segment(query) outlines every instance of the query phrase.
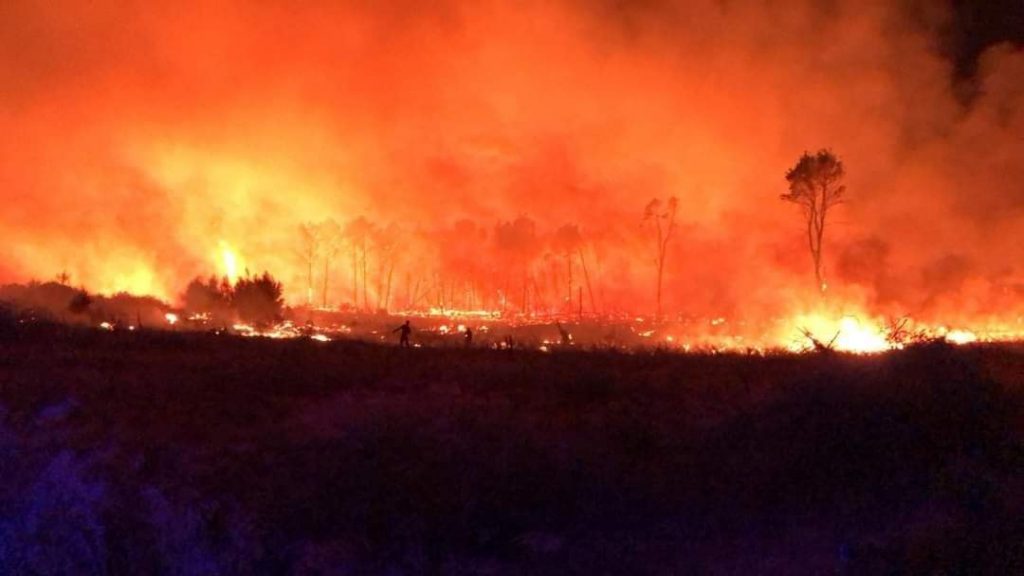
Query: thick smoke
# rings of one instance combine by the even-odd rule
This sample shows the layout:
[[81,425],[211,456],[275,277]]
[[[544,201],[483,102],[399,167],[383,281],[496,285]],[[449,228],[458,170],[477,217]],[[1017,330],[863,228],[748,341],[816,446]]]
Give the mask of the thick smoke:
[[[644,207],[652,198],[679,197],[678,225],[666,263],[665,309],[695,315],[774,315],[813,297],[813,275],[797,208],[780,201],[786,171],[805,150],[831,147],[847,165],[848,200],[831,218],[825,246],[826,275],[837,298],[884,313],[988,315],[1018,306],[1024,275],[1024,53],[1007,45],[992,47],[979,60],[970,98],[964,98],[941,42],[950,14],[918,2],[769,1],[349,2],[14,2],[0,4],[0,165],[0,238],[7,247],[0,280],[48,279],[67,269],[75,282],[103,291],[131,290],[175,299],[191,277],[221,272],[217,258],[227,245],[252,272],[268,269],[284,279],[292,302],[305,301],[307,268],[299,257],[299,224],[331,217],[343,225],[361,215],[381,229],[391,224],[397,247],[369,250],[369,297],[396,306],[435,303],[549,307],[570,286],[555,231],[566,225],[578,226],[594,303],[600,311],[649,312],[654,308],[655,247],[651,229],[640,225]],[[343,248],[334,265],[329,301],[352,300],[359,254]],[[533,222],[533,232],[507,233],[521,215]],[[573,282],[584,287],[578,261]],[[393,287],[378,281],[387,268]]]

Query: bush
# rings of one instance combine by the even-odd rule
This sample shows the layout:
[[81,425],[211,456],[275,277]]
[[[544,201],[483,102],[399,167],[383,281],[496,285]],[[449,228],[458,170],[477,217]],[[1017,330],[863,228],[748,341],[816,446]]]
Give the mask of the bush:
[[238,281],[234,287],[231,301],[234,309],[242,321],[257,324],[270,324],[279,320],[283,306],[282,294],[283,290],[281,283],[275,280],[267,271],[263,275],[243,278]]
[[190,314],[206,314],[212,317],[225,315],[229,311],[232,288],[225,277],[220,280],[212,276],[205,282],[198,277],[189,283],[182,298],[186,312]]

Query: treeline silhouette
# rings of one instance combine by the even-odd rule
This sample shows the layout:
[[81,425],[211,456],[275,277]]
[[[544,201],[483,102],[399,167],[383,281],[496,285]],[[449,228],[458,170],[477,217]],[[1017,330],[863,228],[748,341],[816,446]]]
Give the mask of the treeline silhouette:
[[211,277],[205,280],[197,278],[188,285],[183,296],[183,304],[187,313],[206,315],[213,323],[227,322],[235,318],[259,325],[268,325],[281,320],[283,305],[283,285],[268,272],[258,275],[241,277],[233,284],[226,278]]
[[[0,286],[0,300],[6,315],[32,320],[95,325],[106,323],[112,326],[162,327],[167,325],[167,315],[180,311],[154,297],[120,293],[108,296],[89,293],[84,287],[75,287],[59,281],[44,282],[33,282]],[[200,315],[211,325],[226,325],[237,320],[263,327],[282,320],[284,305],[282,284],[267,271],[259,275],[245,275],[232,284],[225,278],[196,279],[189,283],[182,297],[185,314]]]
[[542,230],[532,218],[522,215],[512,220],[499,222],[492,227],[464,218],[440,229],[410,228],[394,223],[381,224],[360,216],[342,225],[331,219],[300,224],[294,252],[303,272],[305,303],[327,307],[341,301],[354,308],[371,311],[418,308],[481,309],[534,313],[599,313],[604,307],[605,286],[602,280],[606,265],[618,266],[607,247],[623,242],[609,231],[583,232],[578,224],[566,224],[550,230]]

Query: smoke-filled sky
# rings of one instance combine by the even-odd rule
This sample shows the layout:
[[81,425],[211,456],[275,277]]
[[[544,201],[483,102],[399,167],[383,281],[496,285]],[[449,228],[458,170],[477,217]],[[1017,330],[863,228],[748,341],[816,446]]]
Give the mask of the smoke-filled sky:
[[[482,292],[502,289],[492,279],[509,265],[494,228],[523,215],[535,221],[539,243],[565,223],[579,226],[603,310],[652,309],[655,243],[640,219],[651,198],[679,197],[678,228],[669,246],[665,285],[667,309],[695,314],[771,312],[804,296],[814,278],[798,209],[778,199],[786,190],[785,173],[806,150],[830,147],[846,164],[847,201],[831,215],[825,243],[826,276],[833,292],[879,310],[921,314],[937,310],[977,313],[1017,306],[1024,294],[1024,88],[1024,8],[1010,1],[980,9],[962,2],[842,0],[577,0],[502,2],[241,1],[111,2],[9,0],[0,4],[0,240],[6,248],[0,264],[0,281],[46,280],[67,269],[74,283],[107,292],[126,290],[175,299],[191,277],[221,272],[220,253],[229,246],[252,271],[267,269],[284,279],[291,301],[304,300],[307,268],[299,256],[299,224],[332,218],[342,225],[357,217],[403,229],[393,292],[408,295],[427,283],[476,274]],[[351,299],[351,267],[343,250],[334,266],[330,301]],[[539,246],[528,271],[537,284],[547,268]]]

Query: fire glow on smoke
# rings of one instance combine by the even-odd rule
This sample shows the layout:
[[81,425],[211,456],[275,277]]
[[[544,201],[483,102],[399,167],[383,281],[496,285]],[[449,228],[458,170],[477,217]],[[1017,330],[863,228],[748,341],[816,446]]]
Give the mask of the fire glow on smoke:
[[[1024,308],[1024,217],[1020,183],[1024,181],[1024,53],[1010,46],[992,46],[978,60],[971,98],[963,98],[941,48],[950,13],[939,1],[911,11],[889,2],[791,0],[783,11],[770,3],[698,1],[630,2],[309,2],[111,2],[13,0],[0,4],[0,131],[0,176],[6,207],[0,214],[0,239],[10,250],[0,266],[0,281],[45,280],[66,269],[74,282],[98,291],[152,294],[174,304],[192,277],[270,271],[284,283],[288,303],[396,310],[474,310],[484,317],[649,316],[655,308],[653,231],[640,224],[644,206],[653,198],[679,198],[678,228],[668,247],[663,290],[666,315],[730,320],[671,335],[673,347],[729,338],[729,345],[789,345],[803,328],[839,348],[868,351],[887,346],[883,319],[913,314],[929,332],[961,343],[1013,334]],[[803,151],[832,147],[847,165],[848,201],[837,210],[824,242],[829,311],[820,313],[798,211],[781,201],[785,173]],[[304,261],[299,226],[331,219],[342,231],[329,256]]]

